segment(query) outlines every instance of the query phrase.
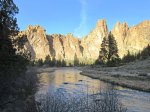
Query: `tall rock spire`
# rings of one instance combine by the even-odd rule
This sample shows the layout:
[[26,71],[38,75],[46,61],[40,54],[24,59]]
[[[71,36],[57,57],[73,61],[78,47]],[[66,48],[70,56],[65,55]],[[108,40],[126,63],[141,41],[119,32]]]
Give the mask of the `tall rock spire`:
[[97,29],[101,32],[102,36],[102,37],[108,34],[108,30],[107,26],[106,21],[105,19],[100,19],[102,20],[98,20],[96,25],[96,29]]
[[95,28],[91,31],[89,35],[88,35],[84,38],[82,40],[82,45],[84,49],[83,54],[84,58],[89,58],[95,60],[98,58],[99,54],[100,46],[104,37],[106,37],[108,34],[108,30],[107,26],[106,21],[105,19],[100,19],[102,20],[98,20]]

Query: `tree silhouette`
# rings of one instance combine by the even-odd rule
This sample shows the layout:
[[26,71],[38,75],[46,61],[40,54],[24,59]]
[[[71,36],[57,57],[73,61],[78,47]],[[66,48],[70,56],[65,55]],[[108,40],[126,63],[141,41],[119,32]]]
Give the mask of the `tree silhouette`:
[[4,38],[8,38],[8,36],[13,34],[14,33],[18,30],[17,21],[17,20],[14,15],[18,13],[19,9],[18,8],[14,3],[13,0],[0,0],[0,39]]
[[141,54],[139,52],[140,55],[134,55],[129,52],[131,51],[128,51],[127,55],[126,55],[122,58],[122,62],[126,63],[131,62],[135,60],[136,60],[137,57],[139,57],[140,59],[141,55],[140,57]]
[[117,43],[112,33],[110,32],[108,37],[109,45],[109,50],[108,61],[112,60],[113,59],[118,59],[119,58],[118,51]]
[[107,38],[105,37],[104,37],[102,42],[101,47],[99,54],[99,59],[97,60],[103,62],[101,63],[106,63],[108,61],[109,49],[109,42]]
[[40,66],[42,66],[44,63],[42,59],[38,59],[37,61],[37,65]]
[[147,59],[150,55],[150,48],[149,43],[148,45],[141,53],[141,58],[143,59]]
[[74,60],[74,66],[80,65],[79,64],[79,60],[76,54],[75,53]]
[[55,57],[53,57],[51,61],[51,66],[53,66],[51,67],[56,66],[57,63]]
[[121,61],[123,62],[121,63],[128,63],[136,60],[147,59],[149,56],[150,58],[150,46],[149,45],[146,47],[141,51],[140,51],[136,54],[131,54],[129,50],[127,54],[127,55],[124,56]]
[[65,60],[62,60],[61,62],[61,66],[64,67],[66,67],[66,63]]
[[[18,99],[18,97],[17,95],[21,96],[22,92],[20,91],[21,89],[25,91],[27,90],[21,86],[24,85],[17,82],[21,81],[18,79],[25,80],[25,72],[27,68],[26,67],[29,61],[27,56],[22,53],[18,54],[17,55],[16,50],[13,45],[12,42],[13,37],[18,33],[17,19],[15,17],[15,13],[16,15],[18,13],[18,9],[16,5],[14,4],[13,0],[0,0],[0,97],[1,104],[6,103],[9,101],[10,103],[10,97],[8,96],[12,96],[14,99]],[[12,104],[15,102],[11,102]],[[4,107],[7,105],[3,105]],[[3,112],[3,109],[2,110]]]
[[[16,33],[18,29],[17,22],[16,17],[15,19],[15,14],[19,13],[18,12],[18,9],[16,5],[14,4],[13,0],[0,0],[0,73],[5,74],[6,77],[6,74],[11,75],[8,73],[12,73],[11,74],[19,72],[18,74],[23,70],[27,69],[26,68],[26,64],[28,63],[28,57],[26,55],[22,54],[16,54],[16,49],[13,48],[12,42],[10,38],[14,36],[15,36]],[[19,69],[15,69],[18,67],[19,67]]]
[[108,36],[109,37],[104,37],[102,42],[101,47],[99,54],[99,56],[98,61],[97,59],[95,63],[106,64],[109,66],[117,66],[115,65],[119,64],[120,59],[119,58],[118,52],[117,43],[114,37],[111,33],[111,31]]
[[49,55],[48,54],[45,58],[44,64],[51,66],[51,59]]

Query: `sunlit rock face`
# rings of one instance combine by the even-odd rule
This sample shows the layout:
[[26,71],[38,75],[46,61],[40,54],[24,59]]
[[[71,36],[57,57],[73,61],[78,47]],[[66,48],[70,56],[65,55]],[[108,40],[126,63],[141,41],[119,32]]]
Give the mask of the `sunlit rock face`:
[[[52,55],[50,53],[49,43],[45,33],[45,31],[42,27],[38,26],[32,27],[34,26],[29,26],[25,32],[25,33],[27,36],[28,41],[30,45],[34,51],[35,52],[34,57],[36,59],[46,59],[44,58],[48,55]],[[31,54],[33,54],[33,51],[31,51]]]
[[50,53],[53,59],[54,57],[57,60],[63,60],[70,61],[74,61],[75,56],[77,57],[75,58],[81,59],[82,57],[82,49],[80,47],[80,39],[79,41],[76,37],[75,39],[72,34],[67,34],[66,36],[58,34],[54,34],[52,35],[48,35],[47,38],[49,41],[50,49]]
[[[25,34],[27,37],[28,42],[26,42],[25,49],[30,50],[31,54],[34,59],[38,59],[42,58],[44,60],[47,55],[49,55],[52,59],[70,61],[70,62],[75,60],[73,59],[77,59],[81,62],[93,63],[98,57],[99,56],[99,52],[103,38],[108,36],[109,32],[107,27],[106,20],[102,19],[97,22],[96,26],[87,36],[80,39],[76,38],[70,33],[66,35],[57,34],[47,35],[46,35],[45,31],[42,27],[38,26],[29,26],[26,30],[21,32],[20,34]],[[130,28],[129,27],[126,22],[123,23],[117,22],[113,29],[111,31],[115,38],[116,39],[119,51],[119,56],[122,57],[129,51],[132,53],[136,53],[140,51],[149,44],[150,44],[150,21],[145,21],[143,22]]]
[[54,34],[52,35],[47,35],[47,38],[49,42],[50,51],[49,51],[51,55],[52,58],[59,59],[64,59],[65,54],[63,46],[63,40],[64,36],[60,34]]
[[80,59],[82,58],[82,50],[83,50],[81,46],[80,45],[80,40],[76,38],[74,38],[72,34],[67,34],[65,38],[63,38],[63,43],[65,55],[65,59],[68,60],[74,60],[75,58]]
[[130,28],[128,27],[127,23],[120,24],[118,21],[115,26],[112,30],[112,34],[113,34],[117,42],[119,51],[119,56],[122,57],[126,54],[127,54],[128,51],[133,54],[137,53],[142,50],[149,44],[150,44],[150,21],[146,20],[148,21],[143,21],[143,22],[137,25]]
[[118,53],[121,58],[125,53],[126,51],[124,45],[124,41],[126,37],[129,30],[129,28],[127,24],[128,23],[123,22],[125,23],[122,24],[119,22],[118,21],[114,27],[111,32],[115,38],[115,39],[117,43],[118,49]]
[[106,22],[105,20],[99,20],[96,25],[95,29],[92,30],[89,34],[90,35],[88,35],[81,40],[81,46],[82,46],[84,50],[83,51],[83,55],[84,59],[91,60],[96,60],[98,58],[99,54],[100,47],[102,42],[103,38],[108,35],[108,31],[107,27]]

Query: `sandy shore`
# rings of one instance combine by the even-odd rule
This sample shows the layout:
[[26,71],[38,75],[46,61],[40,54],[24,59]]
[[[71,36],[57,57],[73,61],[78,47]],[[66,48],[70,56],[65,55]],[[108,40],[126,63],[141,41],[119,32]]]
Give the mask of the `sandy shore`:
[[108,67],[92,66],[88,66],[78,69],[82,70],[81,74],[87,76],[92,77],[90,78],[100,79],[100,80],[108,82],[114,84],[129,88],[138,90],[143,91],[150,92],[150,57],[149,59],[142,61],[140,61],[129,63],[123,66],[117,67]]

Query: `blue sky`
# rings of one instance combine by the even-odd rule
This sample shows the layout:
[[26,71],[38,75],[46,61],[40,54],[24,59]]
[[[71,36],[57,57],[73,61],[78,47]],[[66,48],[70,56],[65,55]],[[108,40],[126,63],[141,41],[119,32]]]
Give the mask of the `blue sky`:
[[125,21],[131,26],[135,25],[139,23],[144,20],[150,20],[150,0],[14,0],[14,1],[19,8],[19,14],[17,15],[18,23],[20,30],[24,30],[26,29],[28,25],[39,25],[46,29],[47,34],[59,33],[62,34],[66,35],[68,33],[72,33],[76,36],[82,37],[83,36],[87,35],[95,26],[98,19],[106,19],[109,30],[111,30],[114,26],[117,21],[123,22]]

